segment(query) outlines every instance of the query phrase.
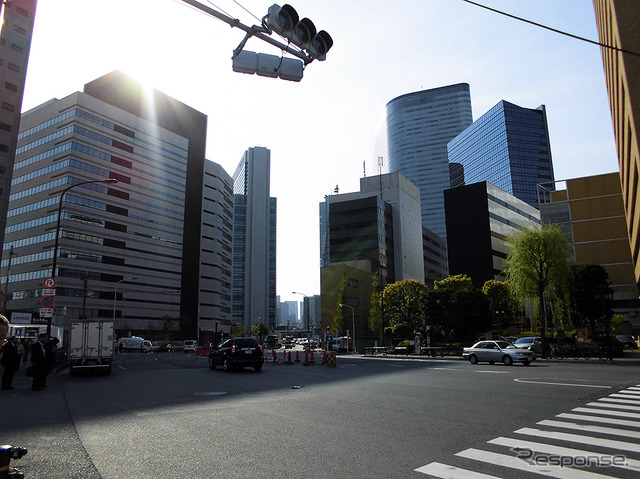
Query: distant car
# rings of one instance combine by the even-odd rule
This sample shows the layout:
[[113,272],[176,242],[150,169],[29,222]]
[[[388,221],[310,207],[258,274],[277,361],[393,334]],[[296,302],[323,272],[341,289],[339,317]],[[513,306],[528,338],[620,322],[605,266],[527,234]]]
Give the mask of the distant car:
[[214,369],[220,364],[225,371],[229,371],[236,368],[249,367],[253,367],[256,372],[261,371],[264,363],[263,351],[257,340],[253,338],[244,337],[240,338],[229,338],[225,340],[216,347],[213,348],[209,354],[209,368]]
[[173,348],[172,344],[166,343],[168,344],[163,344],[158,346],[156,350],[158,352],[173,352]]
[[469,360],[473,364],[480,362],[487,362],[490,364],[497,362],[501,362],[509,367],[515,362],[521,362],[525,367],[535,360],[535,354],[531,350],[518,348],[513,344],[506,341],[498,340],[496,341],[490,340],[478,342],[471,347],[463,348],[463,359]]
[[542,345],[540,337],[523,337],[518,339],[513,343],[516,347],[524,349],[528,349],[534,352],[535,354],[540,355],[542,351]]
[[638,346],[635,339],[631,336],[627,335],[618,335],[617,334],[616,339],[622,343],[623,343],[623,347],[626,349],[636,349]]
[[186,354],[190,352],[195,353],[196,351],[197,341],[193,340],[185,340],[183,343],[183,350]]

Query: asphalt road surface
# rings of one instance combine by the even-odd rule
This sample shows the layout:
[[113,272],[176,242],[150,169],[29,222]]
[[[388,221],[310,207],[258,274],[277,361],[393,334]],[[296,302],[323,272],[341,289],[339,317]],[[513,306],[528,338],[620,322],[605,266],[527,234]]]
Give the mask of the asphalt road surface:
[[117,355],[112,375],[71,377],[65,369],[49,379],[46,391],[32,392],[22,369],[14,383],[17,389],[0,393],[2,410],[1,443],[27,447],[30,453],[12,465],[20,467],[26,479],[231,478],[444,478],[603,477],[640,478],[640,366],[589,361],[536,362],[530,366],[474,365],[459,360],[339,357],[335,368],[321,367],[318,355],[314,366],[267,363],[261,372],[209,370],[206,358],[184,353],[127,354]]

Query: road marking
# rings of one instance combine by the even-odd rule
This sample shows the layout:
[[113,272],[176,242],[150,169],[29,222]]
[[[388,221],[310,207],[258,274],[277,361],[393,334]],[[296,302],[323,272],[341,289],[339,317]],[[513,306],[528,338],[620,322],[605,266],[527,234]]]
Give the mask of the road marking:
[[118,367],[121,369],[126,370],[126,368],[120,365]]
[[622,441],[612,440],[581,435],[564,433],[559,432],[545,431],[538,429],[525,427],[514,431],[516,434],[520,434],[543,437],[547,439],[554,439],[585,444],[614,449],[635,452],[640,452],[640,444],[636,444]]
[[613,476],[604,475],[582,470],[550,465],[532,465],[516,457],[471,448],[456,454],[458,456],[523,471],[536,473],[542,475],[561,479],[612,478]]
[[628,395],[636,395],[640,396],[640,391],[638,391],[626,389],[619,392]]
[[478,370],[462,369],[454,368],[437,367],[431,369],[434,370],[456,371],[469,372],[480,373],[499,374],[509,374],[509,371],[486,370]]
[[[595,459],[600,459],[609,460],[612,456],[607,454],[601,454],[590,451],[557,446],[512,438],[498,437],[487,442],[489,443],[504,446],[513,449],[529,449],[536,452],[566,457],[581,458],[587,457]],[[640,461],[632,459],[626,458],[626,465],[616,464],[616,466],[621,468],[640,471]]]
[[[632,413],[624,411],[613,410],[607,409],[593,409],[581,407],[572,409],[572,411],[593,414],[601,414],[615,416],[624,417],[634,419],[640,419],[640,414]],[[608,406],[603,404],[598,407],[604,407]],[[617,405],[612,405],[609,407],[613,407]]]
[[429,475],[443,479],[499,479],[498,477],[455,467],[436,462],[431,463],[416,469],[414,471]]
[[613,394],[612,393],[609,397],[627,400],[630,403],[640,404],[640,397],[637,397],[632,395],[617,393]]
[[196,392],[195,391],[194,396],[216,396],[225,395],[228,393],[226,392],[217,392],[213,391],[215,392]]
[[640,439],[640,432],[608,427],[585,425],[574,423],[550,420],[544,420],[536,423],[543,426],[548,426],[568,429],[577,430],[585,432],[593,432],[626,437]]
[[602,423],[619,425],[635,427],[640,429],[640,421],[635,421],[611,418],[596,416],[591,416],[575,414],[567,413],[562,413],[555,416],[560,418],[567,419],[583,420],[593,422],[598,422]]
[[607,401],[607,398],[601,398],[596,402],[592,402],[587,404],[587,406],[600,407],[615,409],[622,409],[630,411],[640,411],[640,406],[631,405],[627,402],[618,400],[611,400]]
[[532,384],[552,385],[565,386],[577,387],[600,388],[606,388],[611,389],[611,386],[599,385],[582,384],[570,383],[559,383],[555,382],[543,381],[532,380],[524,378],[517,378],[513,381],[518,382]]

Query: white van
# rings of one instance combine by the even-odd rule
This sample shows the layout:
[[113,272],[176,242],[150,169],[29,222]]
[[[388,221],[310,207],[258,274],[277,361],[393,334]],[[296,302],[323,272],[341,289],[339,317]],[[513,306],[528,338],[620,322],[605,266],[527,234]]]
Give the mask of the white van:
[[195,353],[197,344],[197,341],[193,340],[185,340],[183,344],[183,351],[186,353],[191,353],[189,352]]
[[118,351],[122,352],[126,350],[131,351],[138,351],[146,353],[152,352],[152,346],[151,342],[140,337],[134,337],[130,337],[120,338],[118,342]]

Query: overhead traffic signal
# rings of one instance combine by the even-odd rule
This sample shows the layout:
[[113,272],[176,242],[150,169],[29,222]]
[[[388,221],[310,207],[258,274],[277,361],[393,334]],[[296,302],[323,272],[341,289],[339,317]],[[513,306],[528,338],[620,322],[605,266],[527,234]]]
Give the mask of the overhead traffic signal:
[[267,23],[268,27],[282,36],[298,47],[304,50],[312,57],[321,61],[326,59],[326,54],[333,45],[333,41],[330,35],[326,31],[322,30],[318,32],[315,26],[311,20],[305,17],[300,20],[297,12],[291,5],[287,4],[281,7],[275,3],[269,8],[267,16]]

